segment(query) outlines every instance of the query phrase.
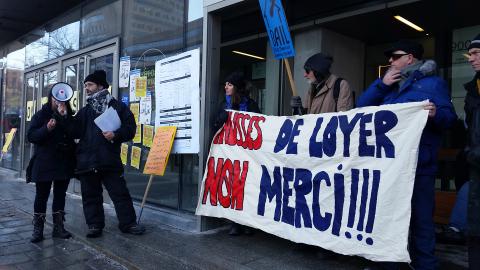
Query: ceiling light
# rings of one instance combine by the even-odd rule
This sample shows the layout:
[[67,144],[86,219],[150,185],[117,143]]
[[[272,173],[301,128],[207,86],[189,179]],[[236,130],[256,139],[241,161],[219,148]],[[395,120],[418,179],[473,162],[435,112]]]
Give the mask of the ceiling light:
[[256,59],[265,60],[265,58],[258,56],[242,52],[234,50],[231,52],[238,54],[254,58]]
[[404,18],[398,15],[397,15],[395,16],[394,17],[394,18],[407,25],[420,32],[422,32],[425,30],[415,24]]

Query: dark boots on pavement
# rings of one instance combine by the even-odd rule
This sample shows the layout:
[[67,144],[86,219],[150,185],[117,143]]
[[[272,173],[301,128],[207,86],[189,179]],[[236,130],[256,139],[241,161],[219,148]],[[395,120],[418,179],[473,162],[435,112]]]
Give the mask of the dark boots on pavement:
[[52,213],[54,227],[53,228],[52,237],[66,239],[71,237],[71,233],[66,230],[65,231],[64,225],[65,217],[65,212],[63,211],[60,211]]
[[90,225],[88,231],[87,235],[85,236],[88,238],[97,238],[101,236],[103,231],[103,228],[98,227]]
[[142,225],[136,223],[134,224],[129,226],[125,229],[120,230],[124,233],[127,233],[135,235],[142,235],[145,231],[145,227]]
[[32,235],[31,242],[34,243],[42,241],[44,239],[43,234],[45,219],[45,213],[34,213],[34,217],[32,222],[34,227]]

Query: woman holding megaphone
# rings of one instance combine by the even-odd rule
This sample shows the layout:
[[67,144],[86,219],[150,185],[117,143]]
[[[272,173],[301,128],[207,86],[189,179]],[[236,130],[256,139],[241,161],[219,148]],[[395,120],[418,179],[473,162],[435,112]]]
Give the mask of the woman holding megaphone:
[[68,101],[72,95],[71,87],[67,84],[63,83],[58,83],[53,86],[49,93],[48,101],[33,117],[28,130],[28,141],[34,144],[34,154],[27,170],[27,181],[35,182],[36,188],[36,192],[34,204],[34,216],[33,223],[34,227],[31,242],[38,242],[44,239],[43,234],[44,224],[46,215],[47,203],[53,183],[53,193],[52,214],[54,226],[52,236],[65,239],[72,236],[64,227],[64,212],[66,192],[75,167],[75,143],[73,139],[66,134],[65,129],[59,120],[61,116],[58,112],[59,108],[63,108],[69,116],[74,114]]

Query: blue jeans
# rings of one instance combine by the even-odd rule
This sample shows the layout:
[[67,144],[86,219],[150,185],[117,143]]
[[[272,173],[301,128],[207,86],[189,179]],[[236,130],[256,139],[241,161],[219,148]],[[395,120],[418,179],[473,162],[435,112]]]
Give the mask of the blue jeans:
[[449,226],[454,227],[458,229],[463,232],[464,232],[467,226],[467,216],[468,200],[469,186],[469,182],[465,182],[462,186],[458,192],[456,198],[455,203],[450,216]]

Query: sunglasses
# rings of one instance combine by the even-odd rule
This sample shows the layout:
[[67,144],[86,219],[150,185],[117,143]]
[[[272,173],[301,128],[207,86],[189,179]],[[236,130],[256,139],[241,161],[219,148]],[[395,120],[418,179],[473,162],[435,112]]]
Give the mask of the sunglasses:
[[392,58],[393,61],[397,60],[402,57],[406,55],[408,55],[408,53],[403,53],[405,54],[400,53],[398,54],[392,54],[391,53],[390,58]]
[[311,71],[313,70],[307,67],[304,67],[304,69],[307,74],[311,72],[309,71]]

